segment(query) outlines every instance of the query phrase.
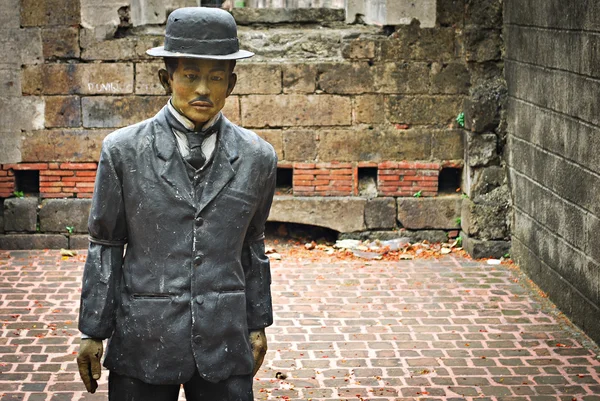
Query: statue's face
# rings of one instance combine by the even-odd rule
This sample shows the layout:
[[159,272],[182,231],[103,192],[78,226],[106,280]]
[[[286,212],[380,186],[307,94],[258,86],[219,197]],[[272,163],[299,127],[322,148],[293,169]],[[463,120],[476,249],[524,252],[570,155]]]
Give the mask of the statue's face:
[[201,59],[179,58],[176,70],[170,76],[165,69],[158,73],[162,83],[172,94],[172,103],[175,108],[199,127],[218,113],[224,106],[226,98],[232,93],[237,77],[232,71],[231,61]]

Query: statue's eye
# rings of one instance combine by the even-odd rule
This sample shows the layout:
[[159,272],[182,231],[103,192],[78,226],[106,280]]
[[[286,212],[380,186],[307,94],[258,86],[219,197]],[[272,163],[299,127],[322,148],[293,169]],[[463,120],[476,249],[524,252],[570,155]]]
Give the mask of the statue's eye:
[[197,77],[197,75],[193,74],[186,74],[185,76],[187,80],[191,82],[195,80]]
[[211,76],[211,80],[216,81],[221,81],[223,78],[220,76]]

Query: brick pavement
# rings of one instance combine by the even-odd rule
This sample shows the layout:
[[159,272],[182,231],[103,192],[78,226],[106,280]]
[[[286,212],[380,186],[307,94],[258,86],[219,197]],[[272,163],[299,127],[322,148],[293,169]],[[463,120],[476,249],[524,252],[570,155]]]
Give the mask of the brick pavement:
[[[600,401],[600,362],[597,358],[597,348],[529,285],[517,271],[506,266],[492,266],[466,259],[447,257],[438,261],[365,262],[338,260],[334,258],[308,258],[283,251],[283,261],[273,263],[273,290],[277,325],[268,329],[270,351],[255,383],[256,399],[263,400],[472,400],[523,401],[570,400]],[[75,361],[78,339],[76,323],[81,271],[85,254],[63,261],[56,251],[0,251],[0,320],[2,324],[0,342],[0,400],[55,401],[106,399],[106,371],[97,395],[87,395],[78,379]],[[283,381],[274,378],[278,371],[287,376]]]

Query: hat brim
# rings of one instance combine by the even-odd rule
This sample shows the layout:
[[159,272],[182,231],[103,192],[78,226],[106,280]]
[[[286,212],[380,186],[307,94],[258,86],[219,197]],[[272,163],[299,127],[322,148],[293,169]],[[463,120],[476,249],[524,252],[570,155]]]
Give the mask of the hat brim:
[[225,55],[203,55],[184,53],[176,52],[172,52],[164,49],[164,45],[147,50],[146,53],[151,56],[158,57],[190,58],[199,59],[229,60],[233,60],[249,58],[255,55],[254,53],[244,50],[240,50],[234,53],[229,54]]

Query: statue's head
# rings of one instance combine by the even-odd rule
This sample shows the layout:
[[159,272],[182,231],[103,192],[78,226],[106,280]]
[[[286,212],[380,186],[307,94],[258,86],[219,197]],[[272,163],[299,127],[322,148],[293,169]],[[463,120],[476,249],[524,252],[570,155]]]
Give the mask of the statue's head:
[[251,57],[253,53],[239,49],[236,22],[229,13],[221,9],[201,7],[189,7],[175,10],[170,15],[167,22],[164,46],[153,48],[147,51],[148,55],[165,58],[165,68],[159,71],[159,78],[163,86],[172,96],[173,106],[197,125],[204,123],[214,116],[223,108],[226,99],[234,89],[237,79],[234,69],[236,60]]

